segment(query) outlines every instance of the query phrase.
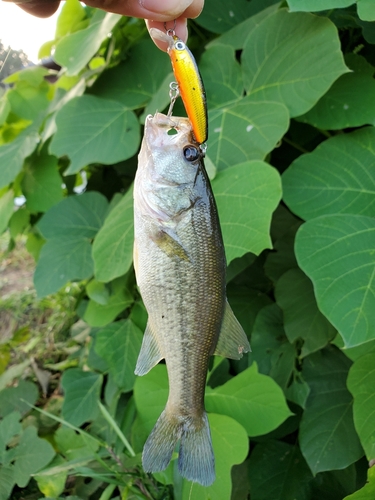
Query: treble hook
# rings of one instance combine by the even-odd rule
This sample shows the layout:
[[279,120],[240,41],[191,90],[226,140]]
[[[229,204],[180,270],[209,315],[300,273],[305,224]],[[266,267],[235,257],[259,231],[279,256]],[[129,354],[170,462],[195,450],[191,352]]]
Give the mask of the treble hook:
[[176,35],[175,31],[176,25],[177,23],[175,18],[174,20],[174,24],[173,28],[169,29],[167,27],[167,22],[164,22],[164,28],[166,32],[167,35],[170,36],[174,37]]

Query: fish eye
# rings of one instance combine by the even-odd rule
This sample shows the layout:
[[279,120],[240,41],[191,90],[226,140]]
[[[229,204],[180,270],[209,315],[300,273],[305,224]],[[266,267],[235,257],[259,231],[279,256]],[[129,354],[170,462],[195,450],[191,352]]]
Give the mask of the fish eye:
[[181,40],[180,40],[175,43],[175,48],[178,50],[184,50],[186,46],[185,45]]
[[187,161],[192,162],[198,159],[200,155],[198,148],[192,145],[188,145],[190,146],[185,146],[183,152],[184,156]]

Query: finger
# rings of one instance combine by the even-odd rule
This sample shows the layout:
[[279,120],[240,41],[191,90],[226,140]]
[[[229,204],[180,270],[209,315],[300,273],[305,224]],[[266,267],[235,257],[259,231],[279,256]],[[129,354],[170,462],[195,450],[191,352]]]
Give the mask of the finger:
[[35,16],[36,17],[45,18],[49,17],[54,14],[57,10],[59,6],[60,2],[59,0],[49,0],[45,1],[41,0],[42,1],[31,1],[26,3],[18,4],[18,6],[26,12]]
[[[173,29],[178,37],[182,39],[185,43],[188,37],[187,24],[187,20],[185,17],[181,17],[176,20],[176,24],[174,27],[174,22],[167,22],[166,24],[167,28]],[[151,20],[146,20],[146,24],[148,31],[151,28],[156,28],[163,32],[165,32],[164,22],[155,21]],[[158,48],[164,51],[167,51],[168,44],[164,42],[154,38],[150,35],[153,41]]]

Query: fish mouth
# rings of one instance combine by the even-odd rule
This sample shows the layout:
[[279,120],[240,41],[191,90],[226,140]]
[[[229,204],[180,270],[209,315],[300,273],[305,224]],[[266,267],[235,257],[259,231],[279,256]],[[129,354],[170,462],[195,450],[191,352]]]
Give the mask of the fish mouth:
[[146,139],[149,146],[158,146],[163,147],[195,142],[193,137],[191,125],[187,117],[182,117],[168,116],[161,113],[155,113],[155,115],[147,115],[145,122],[145,127],[144,136]]

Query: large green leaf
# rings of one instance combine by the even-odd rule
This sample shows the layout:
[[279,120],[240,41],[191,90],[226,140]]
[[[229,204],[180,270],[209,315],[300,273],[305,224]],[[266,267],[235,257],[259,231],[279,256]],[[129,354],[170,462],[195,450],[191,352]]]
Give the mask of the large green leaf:
[[323,142],[311,153],[299,156],[282,175],[283,187],[283,197],[290,209],[305,220],[328,214],[345,213],[374,216],[375,212],[375,152],[373,148],[375,137],[375,127],[366,127],[348,134],[335,136]]
[[89,26],[85,29],[79,31],[66,36],[59,41],[56,45],[54,55],[54,60],[59,64],[67,68],[66,74],[69,76],[77,74],[87,65],[90,60],[96,53],[100,47],[103,40],[107,38],[109,33],[121,18],[119,14],[107,13],[101,11],[97,11]]
[[357,0],[357,8],[358,16],[361,20],[365,21],[370,22],[375,20],[375,8],[374,1],[372,0]]
[[14,477],[16,484],[23,489],[28,483],[30,479],[30,475],[36,473],[48,464],[56,454],[52,446],[47,440],[39,438],[35,427],[29,426],[24,431],[17,446],[13,449],[11,455],[13,460],[15,460],[14,467]]
[[289,6],[291,11],[309,11],[307,12],[320,11],[329,9],[342,8],[347,7],[355,3],[355,0],[286,0]]
[[213,188],[218,208],[228,262],[249,252],[258,254],[263,250],[272,246],[269,234],[272,212],[276,209],[281,197],[281,189],[280,176],[274,168],[261,161],[251,161],[234,166],[218,174],[213,181]]
[[136,363],[140,350],[142,342],[142,332],[130,319],[120,321],[107,326],[99,332],[96,337],[95,349],[98,354],[105,359],[108,364],[110,372],[117,386],[121,388],[124,392],[130,391],[133,387],[136,377],[134,373]]
[[312,280],[319,309],[337,329],[344,340],[346,347],[351,347],[375,339],[375,260],[374,256],[375,240],[375,222],[371,217],[348,215],[330,215],[311,220],[301,226],[296,238],[296,253],[299,264],[302,269]]
[[375,124],[375,82],[371,75],[358,73],[349,73],[341,76],[311,110],[297,119],[299,120],[308,123],[318,128],[328,130],[334,130],[359,126],[367,124]]
[[40,113],[47,108],[50,102],[48,98],[48,95],[50,91],[50,86],[44,79],[44,77],[47,72],[43,67],[43,72],[39,81],[35,79],[37,81],[27,81],[21,78],[7,94],[7,98],[12,110],[18,117],[28,120],[34,120],[38,115]]
[[257,444],[250,456],[249,466],[250,486],[251,500],[310,500],[310,492],[309,483],[312,479],[312,475],[297,445],[293,445],[283,442],[270,440],[264,443]]
[[182,500],[208,500],[212,499],[229,500],[231,497],[232,484],[231,477],[231,470],[233,465],[242,463],[246,458],[248,451],[248,439],[245,429],[237,422],[231,418],[223,415],[209,414],[209,421],[215,459],[216,481],[209,487],[204,487],[196,483],[192,483],[184,480],[182,487]]
[[0,146],[0,163],[1,167],[0,172],[0,189],[14,180],[21,170],[23,165],[24,159],[32,153],[38,144],[39,137],[38,130],[41,123],[35,122],[24,130],[11,142]]
[[206,407],[208,411],[215,413],[223,414],[231,417],[238,421],[246,430],[249,436],[255,436],[265,434],[277,428],[291,413],[288,408],[282,391],[278,385],[269,377],[258,373],[258,369],[255,362],[249,368],[216,389],[207,391],[206,396]]
[[15,484],[14,471],[14,467],[10,466],[4,467],[0,466],[0,500],[7,500],[10,496],[10,495]]
[[260,102],[256,101],[250,97],[245,97],[238,103],[216,109],[209,113],[209,131],[210,135],[209,148],[209,156],[217,168],[221,170],[245,161],[254,159],[263,160],[266,156],[275,146],[287,130],[289,125],[288,111],[284,105],[266,99]]
[[247,39],[242,55],[242,63],[245,87],[249,94],[256,100],[268,100],[280,102],[286,105],[289,110],[291,116],[297,116],[305,112],[313,106],[339,76],[348,71],[345,65],[340,47],[340,41],[335,26],[326,18],[300,13],[292,14],[282,9],[265,19],[252,31]]
[[83,315],[83,319],[91,326],[96,327],[102,327],[110,323],[124,310],[131,305],[134,300],[133,295],[127,288],[125,282],[121,277],[111,282],[111,293],[108,298],[108,300],[105,304],[101,304],[92,299],[89,300],[87,307]]
[[93,372],[85,372],[77,368],[73,368],[64,372],[61,380],[61,384],[65,395],[62,410],[62,417],[70,423],[76,426],[80,426],[85,422],[94,420],[99,411],[98,402],[100,395],[102,380],[102,376]]
[[106,165],[116,163],[129,158],[136,153],[140,141],[139,124],[135,114],[128,110],[121,104],[117,102],[100,98],[95,96],[84,95],[72,99],[59,110],[56,116],[56,122],[57,130],[50,144],[50,152],[58,157],[66,155],[71,159],[70,167],[65,171],[65,175],[76,173],[81,169],[91,163],[102,163]]
[[[158,49],[150,39],[142,41],[133,48],[129,56],[126,60],[115,67],[103,72],[89,92],[105,99],[118,101],[128,109],[135,109],[144,106],[150,101],[161,85],[171,68],[169,57],[163,52]],[[168,83],[164,88],[168,96]],[[174,81],[172,76],[170,81]],[[157,109],[155,108],[152,113]]]
[[43,246],[34,275],[34,283],[39,296],[44,296],[57,291],[68,281],[89,278],[93,272],[93,261],[91,255],[91,240],[103,223],[108,206],[108,202],[102,194],[95,192],[88,192],[78,196],[70,196],[51,208],[43,217],[38,225],[43,236],[47,239],[47,243]]
[[275,290],[276,301],[283,311],[284,319],[284,327],[287,336],[291,344],[301,337],[304,340],[301,355],[305,356],[326,346],[330,340],[332,340],[337,333],[335,329],[318,309],[311,281],[307,277],[302,271],[296,268],[288,271],[279,279],[276,285]]
[[354,398],[354,405],[353,409],[354,415],[354,423],[367,457],[370,461],[375,458],[375,428],[374,424],[375,410],[375,395],[374,391],[375,383],[375,353],[373,352],[357,359],[350,369],[348,378],[347,385]]
[[78,27],[82,22],[86,15],[86,11],[83,5],[77,0],[66,0],[63,5],[60,13],[57,19],[56,26],[55,38],[58,39],[68,34],[76,31]]
[[26,169],[22,182],[22,191],[26,198],[26,207],[31,212],[45,212],[63,199],[62,179],[58,171],[58,165],[57,158],[49,155],[44,149],[38,156],[33,156],[30,160],[26,162]]
[[98,281],[107,282],[126,273],[132,263],[134,238],[133,233],[133,191],[131,188],[109,214],[106,219],[103,226],[96,236],[93,246],[93,256],[95,267],[95,275]]
[[310,388],[310,393],[308,397],[300,426],[299,439],[301,450],[313,474],[328,470],[344,468],[356,461],[364,454],[354,427],[352,411],[352,398],[346,387],[346,380],[351,362],[337,349],[331,347],[308,356],[305,360],[303,367],[303,376]]
[[20,422],[21,414],[17,411],[13,411],[4,417],[0,422],[0,464],[4,464],[6,454],[7,446],[14,437],[15,436],[21,434],[22,430],[22,426]]
[[200,67],[207,95],[207,102],[209,109],[226,105],[234,101],[238,101],[242,96],[244,90],[240,64],[236,61],[234,49],[226,45],[216,45],[205,51],[200,62]]
[[253,0],[249,2],[244,2],[240,0],[232,0],[230,4],[225,0],[206,0],[204,8],[197,20],[197,23],[207,29],[215,33],[223,33],[229,30],[245,19],[257,13],[270,5],[277,3],[277,0]]

